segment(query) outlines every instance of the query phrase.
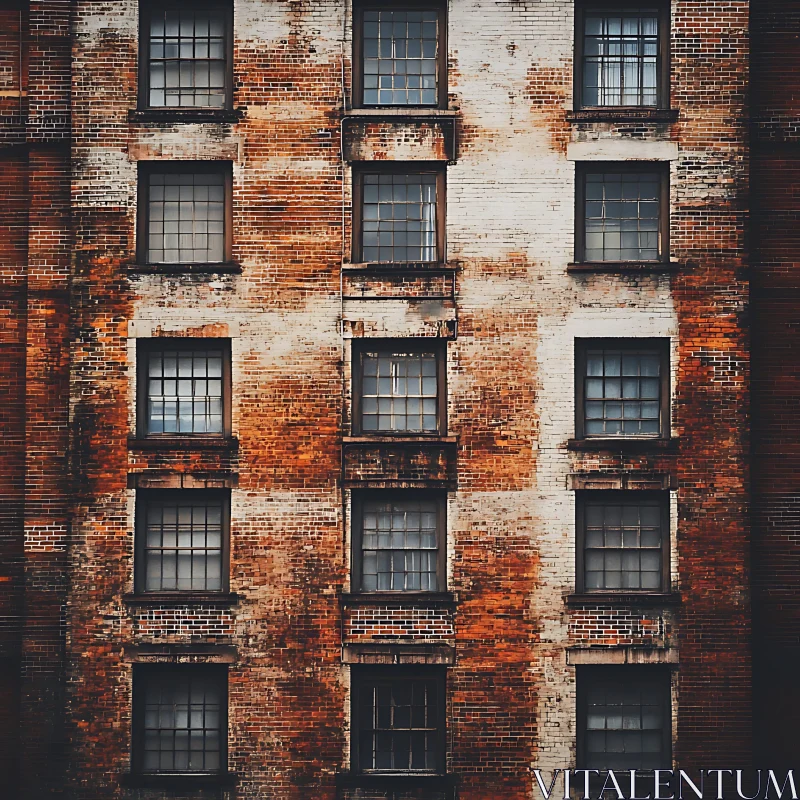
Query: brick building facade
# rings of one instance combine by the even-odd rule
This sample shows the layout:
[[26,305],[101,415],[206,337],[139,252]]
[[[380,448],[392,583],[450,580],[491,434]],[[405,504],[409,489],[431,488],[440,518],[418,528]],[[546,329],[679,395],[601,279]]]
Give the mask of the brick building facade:
[[537,797],[533,769],[790,766],[796,752],[798,608],[795,375],[794,180],[797,169],[797,3],[782,0],[637,3],[551,0],[149,2],[145,0],[0,2],[0,108],[3,406],[0,704],[0,768],[12,797],[141,800],[169,797],[470,800]]

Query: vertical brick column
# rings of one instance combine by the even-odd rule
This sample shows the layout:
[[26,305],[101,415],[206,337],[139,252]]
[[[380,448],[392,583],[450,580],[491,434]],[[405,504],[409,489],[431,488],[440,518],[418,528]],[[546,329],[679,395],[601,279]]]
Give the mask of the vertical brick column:
[[70,3],[65,1],[31,2],[27,46],[29,70],[28,91],[28,205],[25,386],[24,621],[22,640],[22,717],[20,798],[41,798],[60,789],[63,764],[63,699],[68,511],[66,483],[70,227],[69,93],[71,72]]
[[673,253],[686,265],[672,285],[679,316],[680,346],[674,414],[680,434],[678,542],[682,611],[676,762],[683,767],[748,765],[751,745],[751,699],[748,496],[748,370],[746,236],[748,190],[747,107],[749,2],[673,3],[672,103],[680,110],[681,156],[673,175],[672,208]]

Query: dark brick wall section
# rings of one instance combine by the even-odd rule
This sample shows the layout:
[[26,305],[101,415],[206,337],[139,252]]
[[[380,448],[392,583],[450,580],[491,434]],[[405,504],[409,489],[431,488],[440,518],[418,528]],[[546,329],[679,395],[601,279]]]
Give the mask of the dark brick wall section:
[[800,392],[800,197],[797,189],[800,176],[800,10],[794,1],[767,0],[752,4],[753,50],[753,245],[753,410],[752,421],[754,554],[753,577],[755,644],[755,726],[758,764],[787,768],[795,765],[800,746],[800,731],[788,722],[800,716],[800,696],[795,668],[800,656],[800,420],[796,411]]

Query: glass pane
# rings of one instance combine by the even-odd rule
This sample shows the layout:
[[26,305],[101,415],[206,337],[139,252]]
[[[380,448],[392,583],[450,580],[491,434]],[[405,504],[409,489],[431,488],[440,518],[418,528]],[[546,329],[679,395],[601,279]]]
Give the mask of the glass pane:
[[[364,12],[363,33],[363,59],[364,103],[401,106],[418,105],[433,105],[437,104],[438,48],[438,14],[433,11],[430,20],[415,19],[419,12],[388,9]],[[381,75],[380,91],[376,91],[377,84],[367,82],[372,75]]]
[[379,262],[429,262],[437,260],[436,229],[436,175],[427,173],[363,176],[364,186],[362,209],[362,259]]
[[661,212],[658,187],[659,181],[658,176],[651,173],[630,173],[609,173],[587,174],[585,186],[584,221],[586,246],[585,259],[603,261],[656,260],[660,257],[658,232]]
[[[225,77],[228,67],[225,54],[225,19],[221,11],[194,10],[187,6],[179,11],[152,11],[149,44],[150,81],[150,107],[223,107],[225,103]],[[166,91],[152,92],[164,87]]]

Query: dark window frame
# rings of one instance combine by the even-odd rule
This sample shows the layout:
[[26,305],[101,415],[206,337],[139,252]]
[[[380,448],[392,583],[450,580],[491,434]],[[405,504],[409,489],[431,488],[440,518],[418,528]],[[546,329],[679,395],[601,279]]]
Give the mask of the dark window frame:
[[436,232],[435,237],[437,252],[435,261],[425,262],[376,262],[384,265],[414,263],[420,263],[430,266],[440,265],[446,262],[446,165],[442,162],[378,162],[373,161],[353,164],[352,249],[351,259],[353,263],[364,263],[362,259],[363,247],[362,238],[363,210],[363,177],[368,174],[436,174]]
[[[639,441],[658,441],[669,440],[671,436],[671,410],[670,341],[669,337],[649,338],[630,337],[624,338],[575,338],[575,435],[578,440],[589,439],[596,441],[620,442]],[[661,371],[659,435],[585,435],[585,399],[586,353],[591,349],[647,350],[652,349],[659,354]]]
[[[659,684],[658,688],[662,695],[662,717],[666,723],[662,731],[662,749],[665,761],[663,768],[670,769],[672,762],[672,726],[671,670],[668,665],[578,665],[576,669],[576,705],[577,714],[576,759],[577,767],[583,769],[587,763],[587,733],[588,691],[592,683],[598,683],[612,679],[627,683],[634,679],[652,681],[653,684]],[[639,771],[643,775],[648,771]]]
[[[195,264],[210,268],[231,262],[233,242],[233,198],[232,161],[205,161],[138,161],[137,220],[137,259],[140,264],[151,266],[163,266],[174,269]],[[223,258],[222,262],[148,262],[149,244],[149,218],[150,176],[155,173],[220,174],[224,178],[224,237]]]
[[362,585],[362,565],[363,517],[365,504],[371,501],[386,502],[418,499],[437,503],[437,553],[436,564],[437,586],[435,593],[447,592],[447,512],[446,493],[438,490],[401,490],[353,490],[351,497],[351,593],[365,595],[389,592],[398,597],[413,597],[431,594],[431,590],[363,590]]
[[[670,166],[668,161],[605,162],[601,161],[576,161],[575,214],[575,262],[579,264],[585,263],[608,264],[659,264],[668,263],[670,258]],[[658,174],[660,182],[659,201],[659,256],[656,260],[646,259],[636,259],[628,261],[590,261],[586,259],[585,235],[586,231],[586,179],[588,174],[609,173],[638,173],[653,172]]]
[[[233,109],[233,2],[220,2],[220,0],[210,0],[195,2],[180,2],[180,0],[171,0],[166,4],[157,0],[140,0],[139,6],[138,99],[137,110],[142,111],[150,111],[169,116],[173,114],[177,118],[188,112],[212,115]],[[180,9],[188,6],[194,10],[202,8],[213,9],[223,12],[225,23],[225,101],[222,107],[206,106],[150,106],[149,101],[150,87],[149,83],[150,71],[150,23],[153,10]]]
[[[136,493],[135,516],[134,590],[135,594],[145,596],[152,594],[156,595],[173,594],[177,597],[199,593],[206,594],[226,594],[230,589],[230,489],[138,489]],[[193,494],[208,500],[212,498],[220,501],[222,508],[221,585],[220,589],[188,589],[184,590],[156,589],[149,590],[145,588],[146,572],[146,536],[147,514],[150,504],[154,501],[188,498]]]
[[[432,337],[419,337],[410,339],[382,338],[367,338],[352,341],[352,404],[352,416],[351,427],[353,434],[374,437],[419,437],[436,439],[447,435],[447,353],[446,340]],[[429,351],[435,353],[437,361],[437,431],[390,431],[376,430],[364,431],[362,427],[362,401],[363,355],[368,352],[411,353]]]
[[[382,666],[352,665],[351,671],[351,769],[353,773],[361,775],[407,775],[411,776],[426,775],[442,775],[446,774],[447,720],[447,688],[446,669],[440,666],[418,665],[397,667],[391,666]],[[360,766],[360,713],[361,689],[365,683],[372,683],[404,680],[427,680],[435,682],[437,693],[437,740],[436,767],[434,771],[424,770],[362,770]]]
[[[131,773],[140,776],[173,776],[177,777],[218,776],[228,774],[228,670],[227,665],[215,664],[134,664],[133,669],[131,732]],[[144,756],[146,692],[149,685],[164,676],[169,676],[172,680],[177,673],[189,671],[196,675],[211,678],[218,682],[221,696],[220,709],[220,769],[199,771],[195,770],[144,770]]]
[[[610,114],[628,111],[665,111],[670,109],[671,95],[670,89],[671,65],[671,14],[670,3],[665,0],[653,0],[642,2],[638,0],[611,0],[607,2],[597,2],[597,0],[577,0],[575,8],[575,18],[574,47],[575,51],[573,80],[574,92],[574,111],[606,111]],[[657,93],[657,104],[653,106],[618,105],[614,106],[591,106],[583,104],[584,82],[584,51],[586,14],[594,12],[612,14],[616,11],[627,13],[645,9],[649,7],[657,11],[659,28],[658,38]]]
[[[606,594],[661,594],[668,591],[671,583],[670,548],[671,537],[670,532],[670,504],[668,491],[634,490],[580,490],[576,492],[576,591],[599,596]],[[660,509],[660,519],[662,539],[661,544],[661,584],[657,589],[637,588],[587,588],[585,584],[586,521],[585,516],[586,505],[594,501],[598,501],[623,505],[636,505],[642,502],[657,502]]]
[[[355,0],[353,8],[353,47],[352,104],[354,108],[367,108],[408,109],[410,113],[419,108],[433,108],[446,110],[448,106],[448,24],[447,3],[443,0],[432,0],[427,4],[412,1],[389,0],[379,3],[374,0]],[[437,62],[437,104],[400,105],[364,104],[363,99],[363,71],[364,67],[363,46],[363,11],[368,10],[429,11],[436,10],[439,14],[439,34]]]
[[[232,403],[231,344],[230,338],[201,338],[189,337],[183,338],[154,337],[137,339],[137,437],[141,439],[189,439],[205,438],[222,439],[231,437],[232,433],[231,407]],[[194,350],[221,349],[223,353],[222,377],[223,393],[222,433],[192,433],[186,432],[152,433],[148,432],[148,419],[147,415],[148,401],[149,356],[152,352],[171,349]]]

